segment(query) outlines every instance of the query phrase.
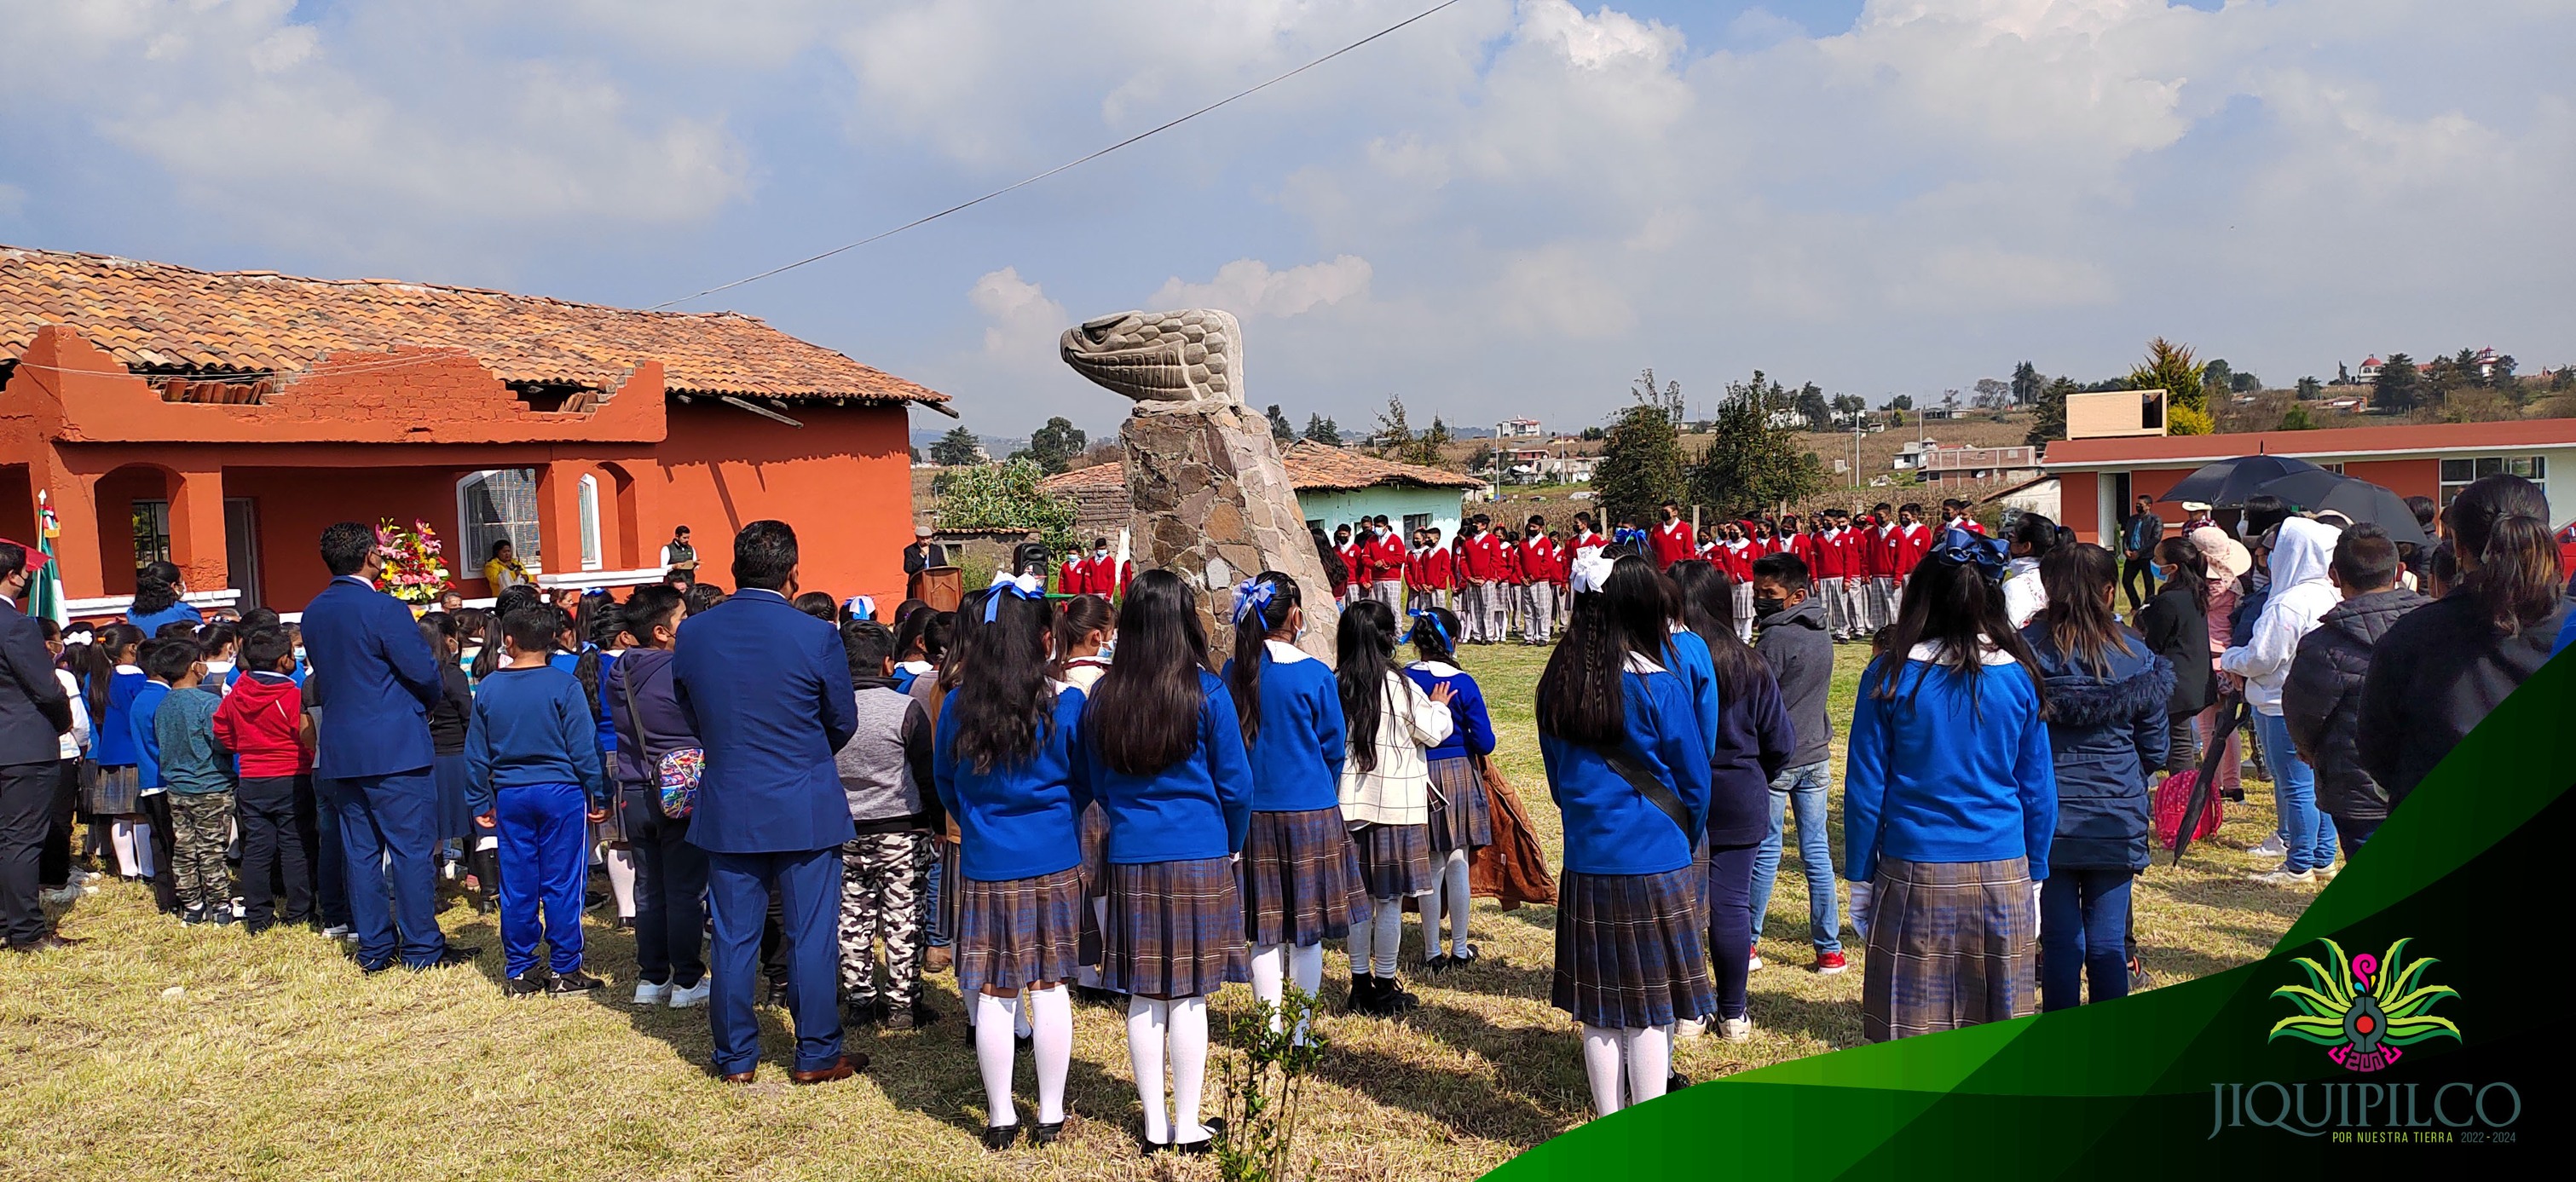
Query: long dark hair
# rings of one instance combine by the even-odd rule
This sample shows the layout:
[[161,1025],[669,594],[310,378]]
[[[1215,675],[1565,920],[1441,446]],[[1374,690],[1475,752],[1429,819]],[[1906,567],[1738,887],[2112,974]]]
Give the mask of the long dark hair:
[[1277,571],[1263,571],[1252,582],[1270,587],[1268,604],[1259,606],[1246,603],[1244,614],[1233,622],[1234,638],[1228,685],[1246,746],[1252,745],[1259,732],[1260,676],[1268,635],[1287,629],[1289,617],[1301,604],[1300,587],[1292,577]]
[[[1983,676],[1982,652],[1990,647],[2014,657],[2037,691],[2041,680],[2035,655],[2009,621],[2000,586],[1989,582],[1975,562],[1951,562],[1936,553],[1921,563],[1909,578],[1897,622],[1889,628],[1882,658],[1872,663],[1881,665],[1881,675],[1872,695],[1879,700],[1894,700],[1910,653],[1918,644],[1931,643],[1939,647],[1938,663],[1948,666],[1969,683],[1972,713],[1976,708],[1978,680]],[[1916,676],[1906,694],[1909,703],[1924,679]]]
[[2108,550],[2096,545],[2080,543],[2054,548],[2042,560],[2039,571],[2048,601],[2039,614],[2047,636],[2058,652],[2090,668],[2097,677],[2107,677],[2112,652],[2135,653],[2138,649],[2113,613],[2108,596],[2117,579],[2116,561]]
[[1707,643],[1722,701],[1731,702],[1746,701],[1758,679],[1773,676],[1761,656],[1741,639],[1734,616],[1733,581],[1708,560],[1691,559],[1675,563],[1665,571],[1679,592],[1683,625]]
[[2537,485],[2519,476],[2500,474],[2480,479],[2461,492],[2445,510],[2446,532],[2461,554],[2475,555],[2476,567],[2462,579],[2460,589],[2475,598],[2496,633],[2509,637],[2544,620],[2557,608],[2567,576],[2548,524],[2549,503]]
[[2059,528],[2051,519],[2037,513],[2025,513],[2014,527],[2009,541],[2028,550],[2026,557],[2043,560],[2060,540]]
[[1206,697],[1199,675],[1206,669],[1207,637],[1197,612],[1194,592],[1179,576],[1159,569],[1139,573],[1118,615],[1118,657],[1094,686],[1086,710],[1088,740],[1109,768],[1126,775],[1153,775],[1190,756],[1197,749],[1199,718]]
[[1050,675],[1063,680],[1073,648],[1092,632],[1108,630],[1114,623],[1114,612],[1108,600],[1098,595],[1083,594],[1064,601],[1054,620],[1055,654]]
[[1418,611],[1408,639],[1420,659],[1453,662],[1455,657],[1456,639],[1462,632],[1461,623],[1455,614],[1443,607],[1429,606]]
[[1617,559],[1602,591],[1576,595],[1569,628],[1544,670],[1535,694],[1539,732],[1586,747],[1615,747],[1627,734],[1623,675],[1633,654],[1660,654],[1664,644],[1667,613],[1662,579],[1647,560],[1631,554]]
[[1343,710],[1351,764],[1361,773],[1376,771],[1376,743],[1383,722],[1383,705],[1389,677],[1397,672],[1392,656],[1397,642],[1394,612],[1381,602],[1363,599],[1352,603],[1341,615],[1336,639],[1337,681]]
[[[959,721],[956,742],[958,754],[979,774],[1029,759],[1053,724],[1055,693],[1049,682],[1050,664],[1048,646],[1052,610],[1041,600],[1028,600],[990,588],[967,596],[960,610],[953,665],[969,671],[958,683],[952,704]],[[987,602],[998,597],[991,623],[982,621]]]
[[134,596],[129,614],[137,616],[152,614],[166,609],[179,602],[178,585],[182,579],[182,572],[172,563],[166,560],[149,563],[136,571]]
[[2209,597],[2207,561],[2197,547],[2186,537],[2168,537],[2159,542],[2153,554],[2154,561],[2167,569],[2165,586],[2174,586],[2178,580],[2187,589],[2196,612],[2207,615]]
[[79,683],[94,725],[102,725],[109,704],[111,684],[114,672],[113,631],[122,624],[95,629],[91,643],[66,646],[65,663]]
[[458,629],[455,617],[443,612],[431,612],[423,615],[417,622],[419,632],[441,665],[456,665],[458,660]]

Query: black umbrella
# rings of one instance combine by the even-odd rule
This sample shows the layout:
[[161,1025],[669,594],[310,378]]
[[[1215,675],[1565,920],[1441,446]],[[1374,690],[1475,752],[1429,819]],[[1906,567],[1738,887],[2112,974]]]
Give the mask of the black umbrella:
[[2392,542],[2422,546],[2430,544],[2411,508],[2392,490],[2365,480],[2321,469],[2290,474],[2263,485],[2260,491],[2269,493],[2296,507],[2311,512],[2337,511],[2357,523],[2373,523],[2385,530]]
[[2218,799],[2220,789],[2217,773],[2226,753],[2230,738],[2244,720],[2248,710],[2241,695],[2230,692],[2217,703],[2216,722],[2199,768],[2192,798],[2187,804],[2175,838],[2172,865],[2178,865],[2191,842],[2198,823],[2209,805]]
[[2191,501],[2214,506],[2240,506],[2269,482],[2300,471],[2323,471],[2317,465],[2292,457],[2273,455],[2252,455],[2217,461],[2203,466],[2184,478],[2158,500],[2165,502]]

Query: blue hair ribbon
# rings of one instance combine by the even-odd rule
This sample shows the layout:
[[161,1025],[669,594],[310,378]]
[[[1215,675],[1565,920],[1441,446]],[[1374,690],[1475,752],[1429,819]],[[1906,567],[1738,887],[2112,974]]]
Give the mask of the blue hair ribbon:
[[1248,612],[1257,611],[1265,612],[1276,596],[1277,584],[1275,580],[1256,577],[1238,584],[1233,588],[1233,600],[1230,623],[1237,627],[1241,626]]
[[1411,608],[1407,614],[1426,623],[1439,638],[1444,646],[1454,650],[1456,645],[1431,609],[1421,608]]
[[999,604],[1005,593],[1027,601],[1044,602],[1043,586],[1035,576],[1023,575],[1017,577],[996,573],[990,587],[982,622],[990,624],[996,621]]
[[1940,541],[1929,552],[1929,557],[1949,566],[1974,566],[1988,582],[2000,581],[2006,569],[2006,562],[1995,541],[1980,538],[1963,529],[1954,527],[1944,531]]

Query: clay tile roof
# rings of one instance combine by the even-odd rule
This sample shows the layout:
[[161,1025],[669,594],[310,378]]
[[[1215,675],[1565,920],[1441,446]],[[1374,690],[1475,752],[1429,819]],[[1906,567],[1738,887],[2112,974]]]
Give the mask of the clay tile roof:
[[298,373],[333,350],[383,351],[395,346],[463,348],[503,380],[613,389],[641,361],[660,360],[670,392],[943,404],[947,396],[779,331],[756,318],[738,314],[640,311],[472,288],[381,279],[329,280],[286,277],[267,271],[214,272],[101,255],[0,246],[0,360],[20,354],[41,326],[62,323],[137,371]]
[[[1299,440],[1281,458],[1297,491],[1347,491],[1384,485],[1469,489],[1483,487],[1483,481],[1442,469],[1392,462],[1357,451]],[[1055,475],[1041,485],[1050,492],[1075,496],[1103,489],[1124,490],[1124,472],[1121,464],[1103,464]]]

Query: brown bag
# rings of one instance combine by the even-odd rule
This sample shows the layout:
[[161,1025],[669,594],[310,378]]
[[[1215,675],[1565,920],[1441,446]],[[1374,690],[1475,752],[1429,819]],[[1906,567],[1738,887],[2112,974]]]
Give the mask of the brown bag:
[[1477,765],[1489,799],[1493,844],[1474,851],[1470,866],[1471,897],[1496,899],[1503,910],[1515,909],[1524,904],[1553,905],[1558,901],[1555,881],[1547,867],[1547,857],[1513,788],[1492,760],[1480,758]]

